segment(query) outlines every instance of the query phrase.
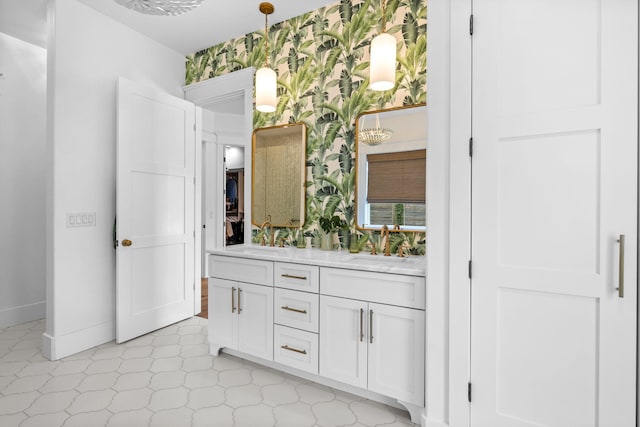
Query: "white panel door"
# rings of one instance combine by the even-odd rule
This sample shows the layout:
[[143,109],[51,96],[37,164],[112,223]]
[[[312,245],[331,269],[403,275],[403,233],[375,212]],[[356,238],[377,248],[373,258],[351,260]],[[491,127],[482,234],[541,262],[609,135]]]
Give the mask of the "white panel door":
[[209,318],[208,327],[208,338],[210,343],[220,347],[238,348],[238,322],[237,309],[238,305],[237,300],[238,282],[214,278],[208,280],[208,314]]
[[117,264],[116,305],[117,315],[116,336],[119,343],[184,319],[194,314],[195,179],[195,108],[193,104],[167,94],[143,87],[121,78],[118,82],[117,141],[117,237],[119,244],[117,251]]
[[273,288],[267,286],[239,283],[238,294],[238,350],[242,352],[268,360],[273,360]]
[[[471,415],[472,426],[604,426],[621,427],[635,425],[637,256],[637,0],[474,0],[473,71],[472,246],[471,368],[472,396]],[[619,272],[619,234],[626,235],[624,270]],[[625,278],[624,298],[617,291],[620,275]]]
[[380,304],[369,303],[369,315],[368,380],[368,389],[407,402],[420,406],[424,406],[424,367],[425,345],[425,311]]
[[327,296],[320,296],[320,375],[329,378],[363,388],[367,388],[367,316],[368,304],[365,302]]

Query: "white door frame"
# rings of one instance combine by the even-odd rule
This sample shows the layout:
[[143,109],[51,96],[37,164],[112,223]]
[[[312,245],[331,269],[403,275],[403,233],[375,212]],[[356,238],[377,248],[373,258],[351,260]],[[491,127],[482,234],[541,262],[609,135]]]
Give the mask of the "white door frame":
[[468,268],[471,250],[470,242],[471,230],[471,170],[468,141],[471,136],[471,71],[472,49],[469,23],[472,7],[472,0],[451,0],[450,32],[448,36],[450,40],[449,50],[451,63],[450,82],[450,198],[449,223],[451,232],[449,238],[449,338],[449,426],[470,426],[470,404],[468,400],[468,384],[470,376],[470,280],[468,276]]
[[[232,97],[236,97],[239,93],[243,95],[244,101],[244,127],[245,133],[242,141],[245,149],[244,167],[245,171],[244,197],[245,215],[245,224],[251,224],[251,136],[253,128],[253,92],[255,68],[250,67],[245,69],[183,87],[186,99],[201,107],[214,103],[219,103]],[[215,163],[219,170],[223,170],[224,154],[224,147],[219,144],[212,144],[211,147],[216,146]],[[222,194],[216,199],[220,205],[215,208],[215,213],[224,213],[224,206]],[[251,242],[251,227],[245,227],[244,242]],[[202,200],[201,193],[197,199],[196,211],[201,212]],[[216,247],[224,247],[224,239],[216,238]],[[223,217],[215,218],[214,224],[223,224]]]

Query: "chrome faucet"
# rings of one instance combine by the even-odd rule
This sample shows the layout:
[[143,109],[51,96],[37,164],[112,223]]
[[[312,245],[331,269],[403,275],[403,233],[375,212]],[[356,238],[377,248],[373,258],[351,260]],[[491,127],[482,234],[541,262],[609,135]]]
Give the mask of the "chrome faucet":
[[381,230],[381,238],[384,238],[384,256],[390,256],[390,238],[389,229],[387,225],[383,225],[382,229]]

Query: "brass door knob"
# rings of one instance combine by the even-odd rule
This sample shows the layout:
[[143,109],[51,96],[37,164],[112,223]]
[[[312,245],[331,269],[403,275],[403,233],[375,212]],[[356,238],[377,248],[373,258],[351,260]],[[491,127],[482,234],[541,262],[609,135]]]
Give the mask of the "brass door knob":
[[130,246],[132,245],[132,241],[127,239],[125,239],[122,241],[122,245],[126,247]]

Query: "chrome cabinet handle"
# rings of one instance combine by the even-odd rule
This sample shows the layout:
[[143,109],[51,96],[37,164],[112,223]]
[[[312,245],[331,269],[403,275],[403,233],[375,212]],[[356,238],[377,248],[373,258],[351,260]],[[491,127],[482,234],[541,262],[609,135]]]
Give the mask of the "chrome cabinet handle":
[[235,313],[236,309],[235,302],[235,294],[236,288],[234,287],[232,287],[231,297],[231,301],[232,313]]
[[291,308],[287,306],[282,306],[281,309],[290,311],[303,314],[307,314],[307,312],[308,311],[299,309],[293,308]]
[[618,241],[619,245],[619,258],[618,285],[617,289],[619,298],[624,298],[624,266],[625,244],[625,235],[620,233]]
[[289,351],[296,352],[302,354],[307,354],[306,350],[301,350],[294,348],[290,347],[287,345],[282,345],[281,348]]
[[369,318],[370,316],[369,323],[369,327],[370,343],[373,343],[374,336],[373,335],[373,310],[369,310]]
[[363,323],[363,319],[364,311],[361,307],[360,312],[360,342],[363,342],[364,338]]
[[241,293],[242,291],[239,287],[238,289],[238,314],[240,314],[242,310],[241,305]]
[[307,280],[307,277],[303,276],[299,276],[286,274],[281,274],[281,277],[286,278],[296,279],[301,280]]

